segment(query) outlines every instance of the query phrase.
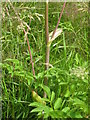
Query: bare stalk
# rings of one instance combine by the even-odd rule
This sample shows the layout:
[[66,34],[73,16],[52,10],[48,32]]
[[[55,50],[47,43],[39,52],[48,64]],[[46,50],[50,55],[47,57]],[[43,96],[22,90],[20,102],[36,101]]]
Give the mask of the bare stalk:
[[26,36],[26,37],[28,48],[31,61],[32,67],[33,76],[35,76],[34,63],[33,63],[31,51],[28,38],[27,34],[24,28],[24,33]]
[[[49,41],[49,37],[48,24],[48,1],[46,2],[45,15],[45,25],[46,39],[46,57],[45,64],[46,62],[45,69],[46,71],[49,67],[49,57],[50,47],[47,46],[47,45]],[[49,78],[45,77],[44,84],[47,85],[48,83],[48,79]],[[46,93],[44,91],[44,96],[46,99]]]
[[[32,67],[33,76],[35,77],[35,76],[34,63],[33,63],[31,51],[28,38],[27,34],[29,29],[31,28],[24,22],[23,23],[15,9],[14,8],[11,2],[9,1],[11,0],[8,0],[11,6],[15,13],[17,17],[19,22],[21,22],[22,27],[24,23],[27,27],[27,33],[23,27],[23,29],[27,42],[29,53],[31,61]],[[30,21],[31,23],[31,20]]]
[[53,33],[51,39],[53,38],[55,34],[59,24],[64,10],[66,2],[64,2],[63,7],[58,20],[57,24]]
[[[49,62],[50,50],[50,46],[48,46],[49,38],[48,24],[48,0],[47,0],[46,4],[45,13],[45,24],[46,38],[46,60],[45,65],[46,63],[45,68],[45,70],[48,70],[49,66]],[[59,24],[64,10],[66,2],[65,1],[60,15],[56,26],[51,38],[51,40],[54,36]],[[44,84],[47,85],[48,85],[48,79],[49,78],[45,77]],[[47,96],[45,92],[44,91],[44,96],[46,99]]]

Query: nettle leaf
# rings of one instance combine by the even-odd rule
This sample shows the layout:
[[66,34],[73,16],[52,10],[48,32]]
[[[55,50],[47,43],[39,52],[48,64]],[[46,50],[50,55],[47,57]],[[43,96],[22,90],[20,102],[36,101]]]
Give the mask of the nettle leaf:
[[62,31],[62,29],[60,28],[58,28],[55,33],[53,38],[51,38],[53,33],[53,30],[49,35],[49,40],[48,45],[49,47],[52,42],[53,41],[59,36],[61,35]]
[[61,106],[62,100],[63,99],[59,98],[55,101],[54,105],[54,109],[59,109]]
[[52,91],[51,97],[51,101],[52,103],[55,98],[55,93],[56,92]]
[[50,89],[49,87],[44,85],[40,85],[47,94],[48,98],[50,99],[51,94]]

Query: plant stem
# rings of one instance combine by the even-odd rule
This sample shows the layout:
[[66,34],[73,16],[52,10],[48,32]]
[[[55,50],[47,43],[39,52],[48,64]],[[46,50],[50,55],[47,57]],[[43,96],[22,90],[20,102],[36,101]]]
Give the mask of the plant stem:
[[28,47],[30,57],[32,66],[33,76],[35,76],[34,64],[33,64],[31,51],[28,38],[26,32],[24,28],[24,33],[26,34],[26,38]]
[[64,10],[66,2],[64,2],[63,7],[61,12],[56,26],[51,38],[51,40],[54,36],[59,24]]
[[[50,50],[50,46],[47,45],[49,41],[49,36],[48,23],[48,0],[47,0],[46,4],[45,13],[45,24],[46,38],[46,59],[45,64],[46,62],[45,69],[46,70],[48,70],[49,66],[49,62]],[[65,1],[60,15],[56,26],[51,38],[52,39],[53,38],[56,31],[60,22],[62,16],[65,6],[66,2]],[[48,79],[49,78],[45,77],[44,82],[45,85],[48,85]],[[44,96],[46,99],[47,96],[45,92],[44,91]]]
[[[50,47],[47,46],[47,45],[49,41],[49,37],[48,24],[48,0],[47,0],[46,4],[45,13],[45,25],[46,39],[46,57],[45,64],[46,62],[45,69],[46,71],[49,67],[49,57]],[[49,78],[45,77],[44,84],[47,85],[48,83],[48,79]],[[44,96],[46,99],[46,93],[44,91]]]
[[[31,61],[32,67],[33,76],[35,77],[35,75],[34,64],[32,60],[32,56],[30,47],[28,37],[27,35],[28,31],[30,28],[27,24],[26,25],[24,21],[23,23],[15,9],[10,1],[11,0],[8,0],[16,15],[18,19],[19,22],[20,20],[22,27],[24,23],[27,27],[27,32],[26,32],[24,27],[23,29],[24,33],[26,37],[28,48]],[[30,21],[31,23],[31,20]]]

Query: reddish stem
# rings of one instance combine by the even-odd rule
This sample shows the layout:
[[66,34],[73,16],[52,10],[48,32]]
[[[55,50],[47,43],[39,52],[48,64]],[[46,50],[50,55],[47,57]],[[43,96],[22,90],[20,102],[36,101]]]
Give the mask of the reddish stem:
[[64,2],[62,10],[60,15],[55,29],[52,35],[51,40],[53,38],[57,29],[61,19],[65,6],[66,2]]
[[[33,74],[35,76],[34,64],[32,60],[32,56],[30,47],[29,42],[26,31],[25,30],[24,28],[24,32],[26,35],[26,37],[28,48],[31,61]],[[28,27],[27,30],[28,32]]]

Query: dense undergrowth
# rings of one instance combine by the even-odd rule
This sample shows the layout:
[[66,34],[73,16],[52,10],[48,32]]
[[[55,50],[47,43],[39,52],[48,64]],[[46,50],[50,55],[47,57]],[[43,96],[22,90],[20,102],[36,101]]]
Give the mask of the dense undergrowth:
[[[45,72],[45,50],[46,46],[45,39],[45,3],[18,3],[16,2],[11,4],[9,3],[2,3],[2,37],[0,38],[2,43],[2,64],[0,63],[1,68],[2,66],[2,99],[1,97],[2,105],[2,116],[5,120],[5,118],[14,118],[18,119],[25,118],[34,120],[44,118],[52,119],[53,118],[89,118],[88,107],[88,54],[89,56],[88,45],[88,3],[67,3],[63,15],[59,24],[59,28],[62,28],[63,30],[62,34],[51,44],[50,49],[50,60],[49,69]],[[49,3],[49,32],[52,32],[56,25],[63,3]],[[29,25],[28,37],[35,69],[35,76],[33,76],[29,53],[25,35],[23,31],[23,27],[26,30],[28,25]],[[44,86],[44,78],[48,76],[48,86]],[[44,90],[47,94],[47,98],[43,98],[43,94]],[[21,18],[18,21],[18,15]],[[21,22],[23,22],[23,26],[22,26]],[[31,24],[30,22],[31,19]],[[32,96],[33,93],[33,98]]]

